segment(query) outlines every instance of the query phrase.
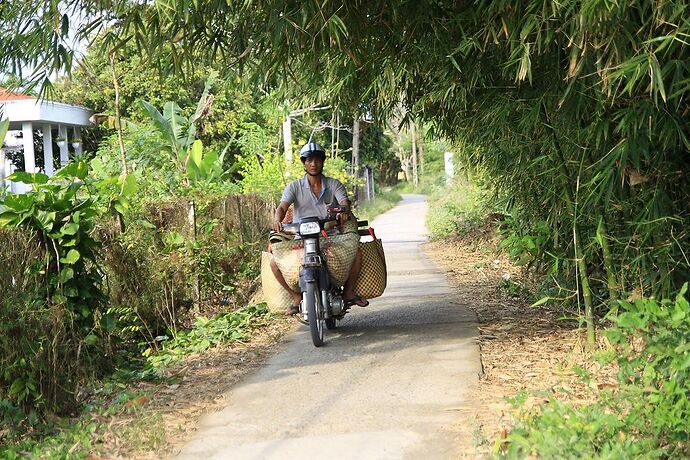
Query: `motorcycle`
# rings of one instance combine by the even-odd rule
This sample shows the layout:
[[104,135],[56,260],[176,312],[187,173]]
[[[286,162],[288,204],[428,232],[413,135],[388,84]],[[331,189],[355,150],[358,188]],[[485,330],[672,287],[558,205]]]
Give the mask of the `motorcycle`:
[[[342,287],[333,285],[329,276],[326,260],[322,257],[320,245],[320,236],[327,236],[325,228],[328,224],[337,222],[337,214],[349,211],[346,207],[328,207],[328,218],[309,217],[302,219],[299,223],[283,224],[283,231],[297,235],[303,240],[304,251],[303,262],[299,277],[299,284],[302,297],[298,319],[302,322],[309,325],[311,337],[314,346],[319,347],[324,344],[324,329],[332,330],[336,328],[338,320],[342,319],[351,308],[344,303]],[[358,227],[367,226],[367,221],[358,221]],[[359,230],[359,235],[369,234]]]

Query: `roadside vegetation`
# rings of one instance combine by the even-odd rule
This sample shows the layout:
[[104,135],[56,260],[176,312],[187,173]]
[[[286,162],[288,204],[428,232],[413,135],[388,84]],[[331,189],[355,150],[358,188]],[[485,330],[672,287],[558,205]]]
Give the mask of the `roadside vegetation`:
[[[563,383],[533,391],[516,392],[509,399],[513,407],[514,420],[509,431],[494,433],[492,456],[506,458],[580,456],[602,458],[644,457],[653,458],[686,458],[690,453],[684,421],[690,416],[690,388],[685,384],[690,366],[687,350],[690,315],[686,283],[674,299],[660,300],[638,296],[618,301],[601,320],[604,326],[597,350],[582,367],[557,370],[579,374],[581,391],[574,393]],[[509,298],[520,299],[528,310],[521,314],[528,323],[533,315],[560,316],[563,326],[579,318],[569,313],[582,308],[571,298],[553,298],[554,280],[533,268],[541,248],[548,240],[547,227],[538,227],[534,233],[522,230],[510,215],[495,211],[501,208],[502,201],[466,178],[459,177],[445,188],[431,193],[427,223],[437,245],[453,245],[458,240],[486,248],[493,247],[496,253],[508,256],[520,271],[517,277],[507,273],[493,282]],[[552,346],[558,349],[562,338],[554,336]],[[506,317],[504,327],[511,327],[511,321]],[[481,310],[480,317],[494,318]],[[543,402],[534,405],[535,398]],[[545,304],[549,314],[543,313]],[[580,316],[580,327],[585,327]],[[481,324],[494,324],[483,320]]]
[[354,212],[358,220],[371,220],[377,216],[393,208],[401,199],[400,193],[394,188],[392,188],[376,194],[374,199],[365,202],[355,208]]
[[[4,414],[21,414],[3,421],[3,426],[28,428],[48,413],[71,414],[84,402],[77,398],[84,383],[99,379],[144,350],[157,350],[211,306],[243,307],[257,270],[258,222],[246,227],[227,222],[228,209],[256,209],[275,200],[285,181],[300,173],[299,163],[286,163],[281,153],[281,123],[295,108],[293,147],[312,139],[333,147],[328,173],[349,181],[348,163],[372,164],[382,187],[395,185],[399,172],[415,191],[430,192],[435,199],[429,223],[433,236],[472,234],[475,227],[497,221],[504,250],[524,269],[526,284],[521,287],[506,281],[504,288],[525,294],[537,306],[565,306],[581,327],[588,352],[618,368],[619,379],[612,391],[597,389],[598,403],[573,407],[553,402],[523,417],[499,445],[496,456],[558,455],[687,457],[688,441],[679,421],[687,420],[688,312],[685,287],[690,277],[690,122],[688,105],[690,69],[690,24],[685,1],[575,2],[340,2],[255,0],[243,2],[109,2],[28,0],[1,4],[0,67],[16,74],[9,80],[98,109],[104,124],[85,141],[94,155],[89,163],[76,163],[51,182],[40,174],[14,176],[36,187],[24,197],[6,197],[0,212],[7,259],[20,262],[1,268],[3,281],[0,398]],[[459,179],[442,191],[441,154],[453,150]],[[89,54],[79,66],[70,40],[76,35],[90,42]],[[71,81],[51,81],[57,71],[71,74]],[[435,168],[430,139],[445,139],[437,147]],[[362,155],[355,159],[353,141],[359,135]]]
[[[197,69],[187,80],[164,80],[142,61],[134,47],[122,47],[112,61],[98,50],[99,42],[90,48],[79,70],[55,83],[56,94],[64,101],[96,108],[100,125],[84,132],[85,157],[75,158],[55,176],[17,172],[9,179],[31,185],[33,190],[23,195],[5,195],[0,203],[0,255],[10,263],[0,268],[0,440],[1,458],[78,458],[115,451],[126,455],[163,447],[166,435],[155,401],[162,388],[176,387],[180,375],[171,371],[187,359],[213,349],[248,343],[282,325],[283,319],[273,316],[263,303],[253,303],[259,280],[260,251],[264,249],[276,201],[286,183],[304,174],[298,158],[289,163],[282,152],[281,125],[286,111],[271,94],[256,97],[236,75],[221,75],[210,66]],[[361,130],[359,162],[374,168],[377,193],[369,202],[358,201],[359,218],[372,218],[395,205],[400,196],[394,191],[400,169],[399,152],[386,128],[372,123]],[[310,138],[332,148],[324,173],[341,180],[351,191],[364,185],[354,181],[351,170],[352,137],[349,126],[322,128],[336,119],[334,111],[303,113],[292,131],[294,152]],[[119,88],[119,117],[113,104],[113,68]],[[396,139],[410,138],[404,131]],[[35,156],[42,159],[41,144]]]

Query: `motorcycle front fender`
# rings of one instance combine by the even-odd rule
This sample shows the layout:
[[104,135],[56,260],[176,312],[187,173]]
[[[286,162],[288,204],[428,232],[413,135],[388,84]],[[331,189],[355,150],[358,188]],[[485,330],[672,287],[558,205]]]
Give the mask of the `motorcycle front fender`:
[[300,277],[299,282],[301,292],[304,292],[306,289],[306,283],[311,283],[318,282],[320,290],[328,290],[328,282],[329,284],[328,273],[324,267],[315,267],[311,268],[303,267],[300,273]]
[[305,292],[307,283],[313,283],[320,280],[320,268],[308,268],[304,267],[300,273],[300,277],[299,281],[301,292]]

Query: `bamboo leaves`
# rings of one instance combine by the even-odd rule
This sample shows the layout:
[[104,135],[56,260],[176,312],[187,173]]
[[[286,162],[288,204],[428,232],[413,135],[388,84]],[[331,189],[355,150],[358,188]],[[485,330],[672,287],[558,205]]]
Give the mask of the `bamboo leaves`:
[[[501,199],[528,230],[545,221],[552,231],[543,265],[557,266],[557,285],[575,291],[574,273],[591,278],[592,307],[636,290],[648,295],[667,296],[676,291],[690,272],[683,248],[690,246],[690,162],[687,155],[690,150],[690,27],[685,0],[616,2],[595,0],[564,2],[481,0],[469,3],[433,0],[348,2],[253,0],[230,2],[214,0],[168,0],[150,5],[124,1],[100,3],[66,0],[56,3],[120,18],[111,29],[113,40],[135,40],[143,53],[166,71],[184,71],[184,67],[221,58],[231,72],[241,67],[255,83],[276,89],[296,103],[328,102],[343,110],[366,111],[381,121],[400,111],[466,147],[459,155],[469,166],[486,174]],[[52,54],[47,67],[69,60],[58,49],[43,50],[38,42],[52,43],[54,27],[43,21],[60,15],[36,16],[42,2],[33,0],[0,6],[4,22],[0,29],[7,41],[0,43],[0,65],[19,61],[20,42],[26,44],[30,61],[43,53]],[[159,111],[148,105],[147,111],[183,177],[190,181],[212,170],[213,156],[195,144],[196,117],[190,122],[173,103]],[[27,25],[33,17],[39,18],[35,26]]]

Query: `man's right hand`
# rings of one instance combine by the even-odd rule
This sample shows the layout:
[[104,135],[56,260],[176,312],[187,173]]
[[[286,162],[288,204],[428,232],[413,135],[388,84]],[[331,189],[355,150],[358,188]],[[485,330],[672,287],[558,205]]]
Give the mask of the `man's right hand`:
[[274,216],[274,220],[272,226],[273,230],[277,232],[283,231],[282,222],[286,215],[289,207],[291,203],[283,202],[281,201],[277,207]]

